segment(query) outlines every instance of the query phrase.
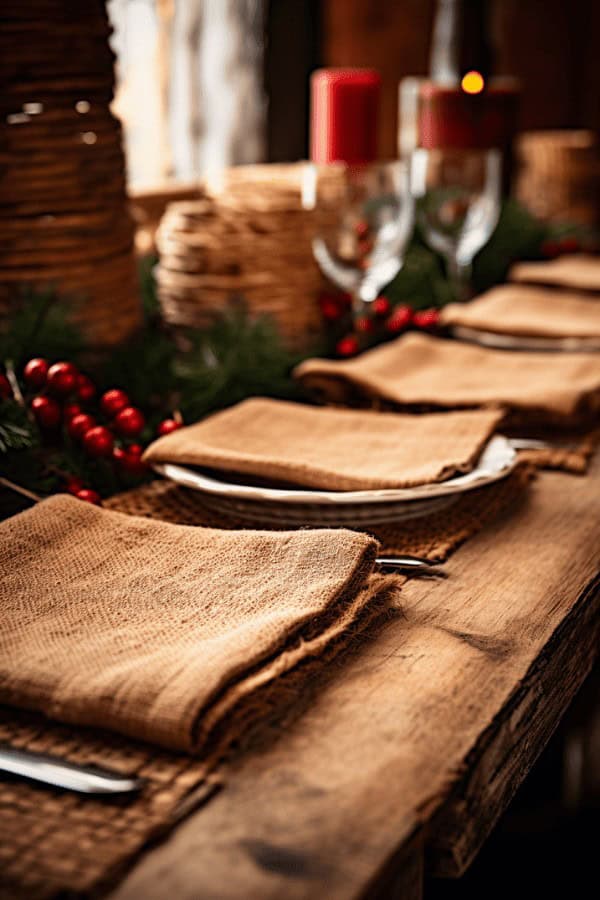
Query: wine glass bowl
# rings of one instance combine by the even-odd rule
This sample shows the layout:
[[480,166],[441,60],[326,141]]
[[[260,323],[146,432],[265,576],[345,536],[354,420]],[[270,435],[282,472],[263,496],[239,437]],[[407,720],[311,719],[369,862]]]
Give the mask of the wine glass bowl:
[[364,315],[365,306],[375,299],[383,287],[391,281],[401,268],[405,250],[412,233],[414,221],[414,209],[407,168],[401,161],[353,166],[340,163],[324,166],[307,164],[304,171],[302,197],[304,207],[314,213],[313,253],[323,273],[339,288],[352,295],[354,316]]
[[450,277],[460,298],[468,297],[472,262],[478,251],[487,243],[496,227],[500,212],[501,170],[501,156],[498,150],[460,149],[419,149],[413,152],[412,167],[412,189],[417,201],[417,218],[425,240],[432,249],[445,257]]

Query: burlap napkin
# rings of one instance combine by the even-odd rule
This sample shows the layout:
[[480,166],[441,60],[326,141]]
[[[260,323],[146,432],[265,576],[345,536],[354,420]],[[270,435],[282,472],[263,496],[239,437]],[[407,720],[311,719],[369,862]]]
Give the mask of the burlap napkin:
[[536,353],[493,350],[462,342],[442,339],[416,333],[410,333],[350,360],[338,361],[315,359],[305,361],[296,368],[295,375],[306,386],[331,402],[366,401],[383,401],[398,407],[425,407],[442,409],[478,407],[505,407],[512,422],[559,425],[565,427],[596,421],[600,407],[600,353]]
[[496,287],[470,302],[450,304],[441,311],[441,323],[448,326],[461,326],[503,335],[550,338],[585,337],[600,337],[600,303],[597,299],[577,293],[519,284],[504,284]]
[[379,544],[367,535],[341,530],[309,530],[293,532],[225,531],[179,526],[103,510],[66,496],[56,496],[0,525],[0,703],[41,712],[60,721],[104,728],[174,749],[210,754],[213,734],[224,735],[228,719],[243,722],[242,707],[255,719],[260,718],[259,689],[276,682],[286,671],[326,652],[383,590],[381,576],[370,576]]
[[526,282],[536,284],[564,287],[585,291],[600,292],[600,256],[581,254],[574,254],[561,256],[553,260],[538,262],[524,262],[515,264],[510,271],[509,276],[512,281]]
[[419,416],[315,407],[260,398],[253,398],[195,424],[159,439],[148,448],[144,458],[151,463],[175,463],[200,466],[297,485],[334,490],[398,488],[440,481],[458,472],[470,470],[502,417],[496,411],[475,411]]

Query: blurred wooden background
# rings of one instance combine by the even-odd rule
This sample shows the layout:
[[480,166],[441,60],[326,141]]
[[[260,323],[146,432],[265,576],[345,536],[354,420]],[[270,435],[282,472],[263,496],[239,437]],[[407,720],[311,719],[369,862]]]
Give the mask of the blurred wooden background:
[[[266,87],[270,102],[268,143],[270,160],[296,159],[306,154],[307,75],[316,66],[375,66],[382,72],[383,84],[380,149],[383,156],[396,155],[397,83],[406,75],[427,74],[434,0],[270,0],[267,14]],[[520,125],[521,129],[556,128],[600,128],[600,64],[598,42],[600,31],[600,2],[592,0],[489,0],[497,73],[519,76],[523,85]]]

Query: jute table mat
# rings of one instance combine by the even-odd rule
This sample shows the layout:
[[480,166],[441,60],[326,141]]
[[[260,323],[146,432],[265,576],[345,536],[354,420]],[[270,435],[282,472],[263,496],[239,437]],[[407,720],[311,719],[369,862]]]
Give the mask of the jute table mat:
[[590,431],[572,431],[561,435],[547,430],[529,430],[528,437],[542,442],[548,446],[537,449],[527,449],[519,450],[519,459],[541,469],[554,469],[581,475],[586,473],[595,449],[600,441],[600,429],[594,429]]
[[353,359],[340,361],[321,359],[306,360],[295,369],[295,378],[325,400],[336,403],[383,402],[401,409],[450,409],[484,407],[503,407],[511,424],[529,428],[536,426],[571,428],[597,423],[600,406],[600,353],[540,353],[493,350],[453,340],[445,340],[417,333],[408,334],[368,351]]
[[397,413],[317,407],[262,398],[251,398],[198,423],[158,439],[145,452],[147,462],[195,465],[281,482],[333,491],[400,488],[446,480],[460,472],[470,471],[502,418],[500,411],[478,410],[416,416]]
[[574,337],[587,338],[600,336],[600,303],[597,299],[571,291],[559,291],[529,285],[509,283],[495,287],[468,303],[452,303],[441,310],[441,324],[452,326],[463,326],[496,334],[529,337],[558,338]]
[[[95,894],[112,883],[148,842],[164,834],[189,810],[203,801],[224,776],[222,770],[210,775],[205,764],[183,754],[177,754],[107,732],[48,722],[40,716],[4,708],[0,717],[0,740],[10,745],[54,754],[75,761],[109,766],[126,774],[139,774],[148,780],[141,796],[130,802],[83,799],[73,794],[50,791],[17,781],[0,783],[0,897],[40,900],[63,893]],[[525,494],[532,470],[521,466],[503,482],[471,492],[442,514],[379,530],[385,549],[446,558],[459,544],[500,515],[514,511]],[[236,528],[238,523],[222,520],[203,507],[200,496],[162,480],[113,497],[104,504],[108,509],[183,524]],[[277,692],[262,693],[264,721],[296,716],[308,687],[315,690],[327,659],[323,659],[295,669],[279,680]],[[351,649],[374,619],[382,617],[404,579],[398,576],[371,576],[380,579],[381,603],[365,609],[365,616],[340,636],[330,655]],[[240,753],[260,735],[250,729],[235,750]]]
[[[221,719],[209,713],[206,720],[214,719],[211,743],[201,760],[95,728],[58,723],[5,706],[0,717],[0,740],[12,746],[53,754],[69,760],[107,766],[128,775],[138,774],[148,780],[141,794],[133,800],[99,800],[2,779],[0,783],[0,896],[30,898],[95,892],[109,883],[148,841],[162,834],[211,790],[210,775],[225,758],[247,746],[271,720],[293,715],[290,700],[305,691],[335,655],[355,640],[371,622],[398,604],[397,596],[402,578],[369,573],[377,546],[370,538],[348,531],[277,533],[246,532],[247,538],[236,532],[209,532],[211,547],[223,540],[257,541],[268,548],[274,541],[290,566],[296,558],[299,592],[302,570],[319,564],[313,541],[321,541],[333,563],[350,566],[333,608],[311,619],[299,640],[293,639],[246,673],[250,692]],[[97,510],[63,496],[45,502],[44,519],[48,508],[57,521],[63,505],[73,517],[117,520],[118,539],[125,544],[131,530],[130,552],[134,552],[147,529],[166,529],[176,537],[174,548],[157,539],[156,552],[171,552],[174,564],[186,541],[202,542],[205,530],[187,529]],[[46,552],[43,529],[28,542],[22,534],[24,517],[36,516],[42,504],[3,525],[16,535],[17,551],[25,555],[20,564],[26,578],[27,565],[35,565]],[[102,548],[95,550],[87,540],[77,547],[78,532],[63,544],[66,557],[71,551],[74,567],[82,582],[96,568],[105,566]],[[33,683],[47,648],[33,637],[31,658],[23,657],[23,666],[32,672]],[[30,699],[30,686],[21,679],[16,685],[1,679],[4,698],[17,703],[19,691]],[[15,632],[14,640],[28,641],[29,619],[43,603],[43,598],[30,609],[22,603],[22,636]],[[82,720],[97,721],[98,697],[93,699],[99,676],[91,672],[88,690],[97,711]],[[233,680],[217,698],[215,709],[239,682],[239,673],[231,672]],[[197,547],[198,579],[204,581],[210,561],[201,561],[201,547]],[[327,563],[317,582],[319,597],[330,578]],[[91,615],[96,617],[95,600],[103,620],[102,601],[90,592]],[[4,668],[14,649],[12,637],[2,652]],[[132,561],[132,590],[140,573]],[[104,547],[108,567],[116,550]],[[72,621],[65,635],[77,633],[77,620]],[[350,555],[335,542],[350,541]],[[165,610],[171,622],[173,604],[165,603]],[[180,622],[181,629],[192,629],[192,623]],[[268,583],[268,571],[258,578]],[[153,736],[155,728],[141,730]],[[101,543],[101,533],[91,536]],[[114,630],[116,642],[121,630]],[[107,700],[114,703],[109,689]],[[128,628],[127,616],[121,626]]]
[[142,791],[132,798],[94,798],[3,778],[0,782],[0,900],[47,900],[69,896],[97,897],[113,886],[144,848],[165,836],[183,818],[227,784],[227,761],[259,744],[276,721],[280,727],[300,716],[334,659],[365,639],[371,627],[394,613],[403,577],[372,575],[369,587],[378,598],[319,655],[279,676],[275,690],[272,683],[265,686],[257,697],[261,705],[260,722],[253,722],[242,714],[238,723],[238,742],[228,747],[219,765],[215,757],[208,763],[186,754],[179,754],[106,731],[56,723],[36,714],[0,706],[0,742],[12,747],[53,755],[71,762],[104,767],[146,780]]
[[0,706],[0,742],[12,747],[53,755],[75,763],[107,767],[128,776],[142,777],[146,781],[141,792],[132,798],[99,799],[3,778],[0,782],[0,900],[44,900],[68,896],[100,896],[115,883],[144,848],[165,836],[180,820],[227,784],[227,761],[259,744],[276,721],[280,727],[299,716],[327,673],[332,660],[361,642],[372,626],[394,612],[403,577],[373,575],[369,586],[378,598],[322,652],[319,658],[309,659],[278,678],[276,691],[271,683],[260,691],[261,717],[256,723],[241,715],[238,725],[239,740],[228,748],[219,765],[216,758],[209,763],[105,731],[56,723],[38,715]]
[[509,276],[512,281],[524,282],[596,292],[600,292],[600,256],[587,254],[574,254],[561,256],[553,260],[538,262],[523,262],[515,264],[510,271]]
[[[533,470],[525,463],[518,466],[508,478],[494,484],[465,493],[454,503],[440,512],[402,523],[378,526],[373,535],[381,542],[383,551],[420,555],[443,560],[464,541],[506,510],[515,507],[524,495]],[[216,513],[205,506],[199,493],[179,487],[167,481],[157,481],[110,498],[105,505],[109,508],[135,515],[160,519],[181,524],[236,529],[245,525],[239,520]]]

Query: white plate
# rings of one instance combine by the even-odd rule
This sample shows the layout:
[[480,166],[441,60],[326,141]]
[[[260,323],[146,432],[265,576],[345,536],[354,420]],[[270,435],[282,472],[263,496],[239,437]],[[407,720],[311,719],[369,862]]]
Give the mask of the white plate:
[[530,337],[495,333],[464,326],[452,326],[451,333],[455,338],[486,347],[496,349],[549,352],[600,352],[600,338],[590,337],[568,337],[562,338],[540,337]]
[[212,509],[254,522],[271,522],[281,524],[329,524],[363,525],[397,521],[418,517],[448,506],[462,493],[497,481],[507,476],[516,465],[516,452],[505,437],[495,436],[490,440],[473,470],[443,482],[424,485],[413,488],[328,492],[329,491],[273,488],[237,484],[200,473],[179,465],[165,464],[154,466],[157,472],[178,484],[202,492],[204,503]]
[[246,522],[255,526],[266,525],[301,527],[307,526],[328,527],[345,526],[351,528],[367,528],[371,526],[395,523],[421,517],[449,507],[458,499],[457,495],[450,495],[423,501],[365,505],[358,504],[341,506],[310,504],[301,505],[297,504],[286,506],[276,504],[244,501],[204,494],[201,502],[213,512]]

